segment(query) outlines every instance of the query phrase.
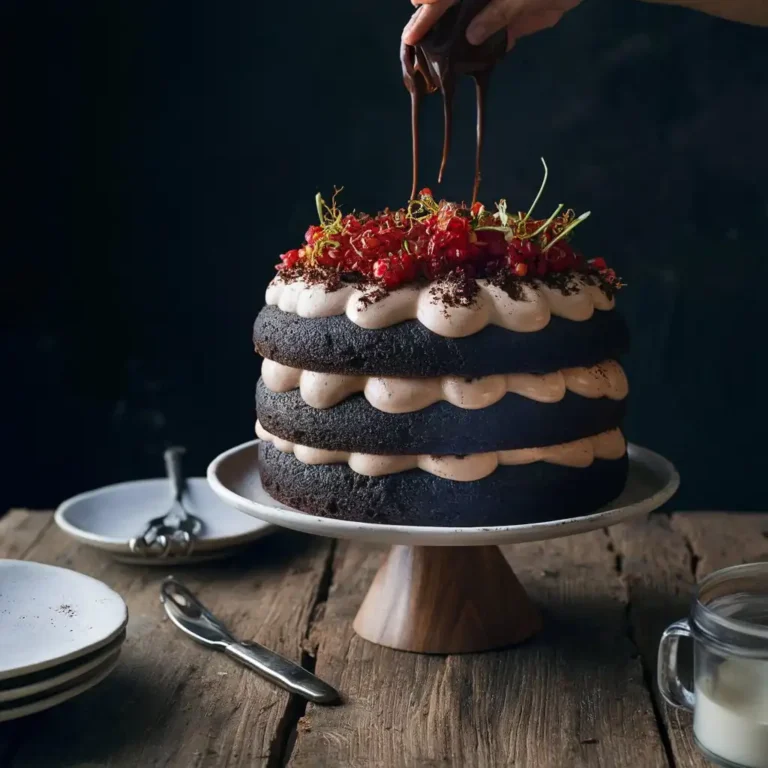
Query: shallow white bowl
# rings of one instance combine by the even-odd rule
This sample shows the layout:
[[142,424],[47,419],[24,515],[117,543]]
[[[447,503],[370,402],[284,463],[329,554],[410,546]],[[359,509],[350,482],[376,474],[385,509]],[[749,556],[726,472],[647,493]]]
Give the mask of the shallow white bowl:
[[[150,559],[136,559],[130,551],[129,540],[143,532],[149,520],[168,511],[171,501],[169,485],[167,479],[152,479],[116,484],[78,495],[62,503],[56,511],[55,520],[59,527],[74,538],[88,545],[113,553],[128,562],[147,563]],[[203,478],[187,479],[187,492],[184,498],[185,507],[204,522],[204,527],[191,558],[172,557],[157,561],[167,565],[195,561],[196,556],[230,549],[257,539],[275,530],[270,524],[242,513],[221,501]]]

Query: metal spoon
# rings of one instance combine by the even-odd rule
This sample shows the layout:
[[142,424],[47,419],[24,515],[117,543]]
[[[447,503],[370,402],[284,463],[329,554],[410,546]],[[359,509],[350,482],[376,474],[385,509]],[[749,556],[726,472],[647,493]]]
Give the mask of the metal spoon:
[[163,583],[161,589],[161,600],[168,616],[177,627],[200,643],[224,652],[286,690],[319,704],[328,704],[337,701],[339,696],[336,690],[296,663],[256,643],[243,643],[236,640],[225,626],[182,584],[169,576]]

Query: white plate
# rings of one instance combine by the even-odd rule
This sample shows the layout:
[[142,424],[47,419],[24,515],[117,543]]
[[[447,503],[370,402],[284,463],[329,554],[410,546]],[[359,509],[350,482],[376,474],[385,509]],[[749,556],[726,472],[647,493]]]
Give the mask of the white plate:
[[39,694],[52,689],[57,689],[84,677],[119,653],[125,638],[124,631],[118,637],[102,649],[98,650],[79,659],[28,675],[0,681],[0,706],[10,702]]
[[55,666],[84,655],[107,645],[125,629],[128,617],[127,607],[119,595],[104,584],[88,576],[67,569],[25,561],[0,560],[0,681]]
[[660,507],[674,494],[679,485],[679,476],[673,465],[663,457],[649,450],[632,444],[628,446],[630,465],[627,487],[620,497],[603,509],[590,515],[553,521],[519,525],[484,527],[429,527],[355,522],[312,515],[290,508],[273,499],[262,487],[258,465],[256,440],[235,447],[217,457],[209,466],[207,476],[212,488],[226,503],[266,521],[295,530],[336,538],[365,540],[416,546],[478,546],[542,540],[579,533],[614,524]]
[[0,706],[0,722],[21,718],[48,709],[64,702],[94,687],[107,677],[117,664],[119,657],[119,650],[101,665],[83,677],[78,679],[71,685],[49,696],[37,697],[29,697],[35,700],[20,701],[16,706]]
[[[168,511],[171,500],[168,479],[153,479],[116,484],[81,494],[61,504],[55,515],[55,521],[62,530],[81,542],[134,561],[129,545],[130,538],[141,535],[149,520]],[[204,478],[187,479],[187,492],[184,498],[186,508],[204,522],[204,529],[195,546],[195,554],[220,552],[255,540],[275,530],[270,524],[241,513],[224,503],[213,492]],[[183,562],[187,558],[167,558],[158,562],[169,565]]]

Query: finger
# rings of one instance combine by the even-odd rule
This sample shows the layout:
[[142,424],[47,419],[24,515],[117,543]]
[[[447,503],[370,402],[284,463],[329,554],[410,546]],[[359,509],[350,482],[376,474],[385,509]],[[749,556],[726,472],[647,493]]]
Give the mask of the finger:
[[402,41],[408,45],[415,45],[434,25],[443,14],[454,4],[455,0],[440,0],[433,4],[423,6],[416,11],[404,29],[402,35]]
[[467,30],[467,40],[473,45],[480,45],[489,37],[496,32],[510,25],[517,15],[529,5],[529,0],[494,0],[474,18]]
[[508,39],[512,38],[517,39],[554,26],[559,22],[563,15],[563,11],[555,10],[549,10],[536,13],[521,13],[508,27]]
[[401,36],[402,41],[405,42],[409,39],[410,32],[416,23],[420,14],[421,9],[419,7],[412,15],[407,23],[404,27]]
[[433,4],[440,2],[442,0],[411,0],[412,5],[417,7],[422,5],[426,5]]
[[509,27],[507,33],[507,41],[506,52],[509,52],[514,46],[516,42],[516,38]]

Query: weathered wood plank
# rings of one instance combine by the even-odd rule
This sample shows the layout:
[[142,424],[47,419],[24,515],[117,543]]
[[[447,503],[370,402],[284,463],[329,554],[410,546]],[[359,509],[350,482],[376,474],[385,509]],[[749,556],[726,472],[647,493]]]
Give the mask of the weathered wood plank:
[[[52,526],[26,551],[26,559],[66,566],[97,577],[116,589],[127,601],[130,613],[128,636],[117,670],[102,684],[86,694],[48,712],[18,722],[16,733],[21,739],[10,764],[13,768],[58,765],[129,767],[140,766],[264,766],[278,764],[296,708],[289,695],[221,655],[208,650],[183,637],[165,618],[159,602],[159,584],[167,571],[162,568],[141,568],[118,565],[102,554],[78,545]],[[332,551],[330,541],[281,532],[260,541],[234,561],[174,570],[242,639],[255,639],[294,659],[300,659],[311,616]],[[27,530],[21,519],[15,524]]]
[[514,765],[545,768],[568,766],[636,766],[640,753],[645,767],[668,765],[635,649],[626,632],[626,597],[606,535],[599,531],[569,539],[516,546],[507,551],[519,577],[546,612],[546,630],[531,642],[507,651],[443,657],[398,652],[363,641],[352,632],[351,622],[384,553],[383,549],[356,544],[341,545],[334,560],[334,577],[323,617],[313,635],[317,649],[317,672],[344,692],[345,705],[334,709],[310,706],[299,724],[297,741],[289,763],[292,768],[323,766],[485,766]]
[[[400,653],[364,642],[352,633],[351,622],[384,550],[353,544],[341,546],[333,563],[334,580],[327,605],[315,606],[328,574],[329,542],[281,533],[265,540],[235,562],[177,571],[242,636],[259,640],[297,659],[303,647],[318,648],[318,673],[342,689],[346,705],[336,708],[310,707],[302,720],[290,762],[291,766],[358,766],[489,765],[635,767],[641,753],[644,767],[669,765],[646,687],[655,675],[655,653],[660,632],[668,623],[686,614],[694,577],[728,564],[768,557],[768,516],[699,515],[664,517],[578,537],[515,547],[508,551],[519,577],[547,614],[546,631],[529,644],[504,652],[444,657]],[[48,713],[0,727],[0,764],[14,768],[52,765],[242,766],[279,765],[299,705],[282,692],[225,659],[185,640],[163,620],[156,594],[164,572],[117,565],[104,556],[74,543],[50,525],[50,515],[15,511],[0,521],[0,556],[19,557],[71,567],[106,581],[125,596],[131,610],[130,634],[117,671],[97,689]],[[676,768],[705,767],[692,745],[689,717],[656,702]],[[645,680],[632,644],[639,646],[646,668]]]
[[630,599],[629,619],[635,640],[640,650],[648,682],[653,688],[657,710],[669,743],[677,768],[705,768],[710,764],[696,751],[692,736],[692,719],[687,712],[670,707],[662,700],[656,686],[656,659],[659,640],[664,629],[672,622],[685,617],[688,613],[693,582],[692,558],[683,537],[671,527],[669,516],[651,516],[650,522],[641,521],[620,525],[609,530],[616,549]]
[[688,713],[667,706],[656,690],[656,658],[659,639],[664,629],[672,622],[688,615],[696,578],[720,567],[765,558],[768,554],[768,541],[763,536],[763,531],[768,529],[768,516],[713,513],[675,514],[670,518],[665,515],[652,516],[650,522],[640,521],[610,528],[630,598],[630,622],[636,642],[641,651],[648,680],[653,686],[656,703],[676,764],[680,768],[704,768],[710,765],[696,750],[692,737],[692,718]]
[[764,514],[709,513],[699,513],[677,514],[672,517],[672,527],[684,536],[695,557],[695,571],[698,579],[725,566],[768,559],[768,515]]
[[28,550],[35,545],[49,527],[53,525],[53,515],[47,512],[32,512],[28,510],[12,509],[0,519],[0,558],[11,559],[23,559]]

